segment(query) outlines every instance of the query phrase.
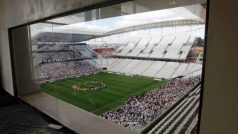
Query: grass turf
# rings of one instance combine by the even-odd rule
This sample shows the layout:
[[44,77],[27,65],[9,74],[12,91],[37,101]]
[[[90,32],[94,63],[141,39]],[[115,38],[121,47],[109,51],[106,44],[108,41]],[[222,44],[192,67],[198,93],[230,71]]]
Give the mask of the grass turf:
[[[142,93],[150,91],[160,86],[160,85],[166,81],[157,81],[152,78],[147,77],[133,76],[135,77],[116,74],[112,74],[103,72],[100,73],[82,77],[74,78],[63,80],[56,81],[54,82],[41,85],[42,90],[47,93],[58,98],[76,106],[98,115],[100,115],[106,112],[121,106],[129,97],[141,94]],[[106,87],[97,91],[79,92],[75,92],[72,90],[72,86],[81,82],[86,82],[89,81],[101,81],[105,83]]]

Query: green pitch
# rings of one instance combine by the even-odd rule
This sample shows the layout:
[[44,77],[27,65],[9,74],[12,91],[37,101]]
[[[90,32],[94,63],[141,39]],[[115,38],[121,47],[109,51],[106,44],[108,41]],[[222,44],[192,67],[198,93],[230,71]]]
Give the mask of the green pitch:
[[[106,112],[121,106],[123,102],[127,101],[129,97],[141,94],[142,93],[147,92],[154,89],[159,87],[165,81],[157,81],[152,78],[147,77],[135,76],[134,77],[130,76],[120,75],[101,72],[97,74],[81,77],[64,80],[60,80],[55,82],[41,85],[42,90],[47,93],[58,98],[76,106],[98,115],[100,115]],[[106,84],[105,88],[95,91],[79,92],[75,92],[72,90],[72,86],[81,82],[86,82],[89,81],[101,81]]]

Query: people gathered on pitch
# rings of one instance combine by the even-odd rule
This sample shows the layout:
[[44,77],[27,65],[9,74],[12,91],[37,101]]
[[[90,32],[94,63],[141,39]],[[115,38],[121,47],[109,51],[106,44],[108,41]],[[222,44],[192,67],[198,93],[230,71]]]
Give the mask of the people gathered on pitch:
[[100,81],[89,81],[87,82],[82,82],[78,84],[72,86],[73,91],[78,92],[95,91],[96,91],[100,89],[102,89],[106,87],[106,84]]

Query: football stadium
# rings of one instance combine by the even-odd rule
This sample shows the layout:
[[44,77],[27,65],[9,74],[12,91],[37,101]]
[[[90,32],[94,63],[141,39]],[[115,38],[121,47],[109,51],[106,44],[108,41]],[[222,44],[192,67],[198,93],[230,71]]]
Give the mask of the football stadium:
[[[203,56],[204,43],[205,21],[204,15],[206,12],[204,5],[198,4],[188,6],[172,8],[118,16],[95,20],[76,23],[75,18],[79,18],[84,15],[81,13],[59,18],[49,21],[45,24],[40,23],[31,25],[32,46],[31,47],[35,81],[40,84],[40,88],[44,92],[79,108],[134,131],[144,133],[195,133],[197,128],[198,113]],[[71,24],[63,25],[57,22],[62,20],[75,22]],[[201,13],[193,12],[194,8],[199,9]],[[54,26],[53,33],[50,32],[53,30],[46,24]]]
[[238,19],[237,15],[238,5],[238,0],[0,0],[0,134],[238,134],[238,82],[237,39]]
[[[67,79],[45,84],[42,85],[42,88],[45,92],[55,96],[65,101],[98,115],[101,115],[106,112],[116,108],[120,106],[131,97],[147,92],[159,87],[163,82],[158,82],[152,78],[139,76],[135,76],[133,77],[124,75],[108,73],[103,72],[101,73],[93,74],[76,78]],[[99,82],[101,81],[106,85],[100,89],[95,89],[98,91],[73,91],[73,85],[81,84],[85,84],[85,82]],[[88,89],[90,86],[97,87],[90,83],[86,83],[88,84],[83,87]]]

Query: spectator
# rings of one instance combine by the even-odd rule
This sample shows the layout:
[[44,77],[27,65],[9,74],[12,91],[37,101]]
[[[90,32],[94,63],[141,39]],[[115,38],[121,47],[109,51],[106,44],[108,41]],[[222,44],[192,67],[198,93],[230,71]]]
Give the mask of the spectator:
[[200,82],[200,76],[196,76],[196,77],[173,79],[168,82],[164,85],[160,87],[160,88],[150,92],[142,94],[138,96],[131,97],[121,108],[108,112],[102,115],[102,117],[106,119],[111,120],[114,122],[123,126],[129,126],[128,124],[130,123],[134,125],[136,124],[141,126],[145,125],[145,124],[161,114],[165,109],[167,109],[182,97],[190,89]]

